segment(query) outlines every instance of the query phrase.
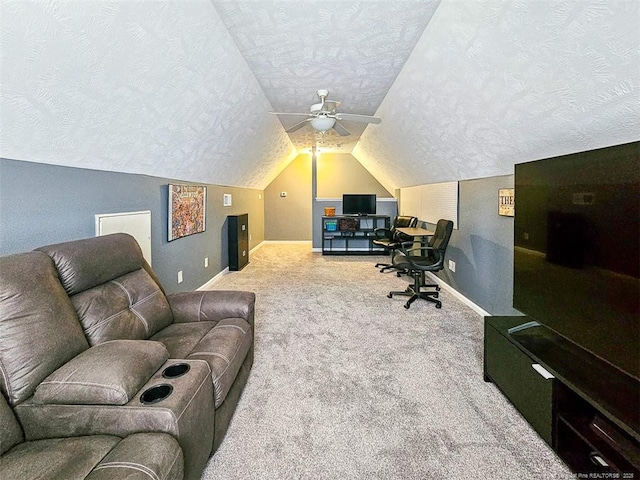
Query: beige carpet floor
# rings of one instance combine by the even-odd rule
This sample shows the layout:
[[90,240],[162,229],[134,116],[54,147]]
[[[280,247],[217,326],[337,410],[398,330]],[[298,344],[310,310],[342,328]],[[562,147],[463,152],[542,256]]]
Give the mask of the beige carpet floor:
[[409,279],[379,273],[372,264],[386,257],[349,257],[327,256],[312,252],[310,244],[265,244],[252,255],[250,264],[241,271],[223,276],[212,288],[249,290],[256,292],[255,363],[224,442],[208,464],[203,479],[490,479],[568,479],[575,478],[494,386],[482,379],[483,318],[446,291],[441,292],[442,310],[419,299],[408,311],[401,306],[407,298],[387,299],[387,291],[405,289]]

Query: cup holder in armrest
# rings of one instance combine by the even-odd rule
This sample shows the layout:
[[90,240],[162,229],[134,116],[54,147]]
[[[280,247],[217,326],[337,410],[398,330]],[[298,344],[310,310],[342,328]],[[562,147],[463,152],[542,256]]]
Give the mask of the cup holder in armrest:
[[163,370],[162,375],[165,378],[170,379],[179,377],[187,373],[190,369],[190,365],[186,363],[178,363],[172,365],[168,367]]
[[148,405],[157,403],[165,399],[171,395],[173,388],[171,385],[165,384],[160,384],[152,387],[143,392],[140,398],[141,403]]

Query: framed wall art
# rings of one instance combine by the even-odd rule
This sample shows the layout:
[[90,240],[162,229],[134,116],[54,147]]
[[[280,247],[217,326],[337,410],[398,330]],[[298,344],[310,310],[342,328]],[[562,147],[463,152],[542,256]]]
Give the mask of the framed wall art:
[[206,215],[206,187],[202,186],[178,184],[169,184],[168,206],[169,210],[168,241],[176,240],[176,239],[205,231]]
[[509,188],[505,189],[499,189],[498,194],[498,214],[501,216],[508,216],[513,217],[515,209],[514,190],[513,188]]

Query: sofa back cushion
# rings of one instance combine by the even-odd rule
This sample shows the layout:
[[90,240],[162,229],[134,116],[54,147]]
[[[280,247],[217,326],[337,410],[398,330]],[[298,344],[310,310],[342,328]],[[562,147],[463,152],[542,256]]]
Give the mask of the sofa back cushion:
[[24,441],[24,434],[13,412],[9,406],[3,394],[0,394],[0,456],[2,455],[14,446]]
[[29,252],[0,258],[0,388],[12,406],[31,396],[41,381],[66,362],[88,348],[88,345],[73,307],[58,278],[56,270],[50,258],[42,252]]
[[36,250],[45,252],[53,259],[63,284],[71,299],[90,344],[95,345],[108,341],[123,339],[139,340],[147,339],[174,321],[167,299],[160,286],[150,274],[140,248],[135,239],[127,234],[119,233],[42,247]]

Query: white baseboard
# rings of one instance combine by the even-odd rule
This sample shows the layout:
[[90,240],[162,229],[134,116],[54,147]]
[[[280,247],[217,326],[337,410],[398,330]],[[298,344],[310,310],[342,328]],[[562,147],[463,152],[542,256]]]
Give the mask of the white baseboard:
[[249,253],[250,255],[256,251],[264,245],[267,242],[263,241],[261,242],[253,248],[251,249]]
[[220,279],[229,272],[229,268],[227,267],[224,269],[204,284],[196,289],[196,290],[200,291],[209,289],[212,286]]
[[431,272],[425,272],[427,277],[451,294],[457,298],[463,303],[468,306],[472,309],[479,314],[483,316],[491,316],[491,314],[483,309],[454,288],[448,284]]
[[310,240],[266,240],[261,243],[272,244],[310,244],[313,242]]

